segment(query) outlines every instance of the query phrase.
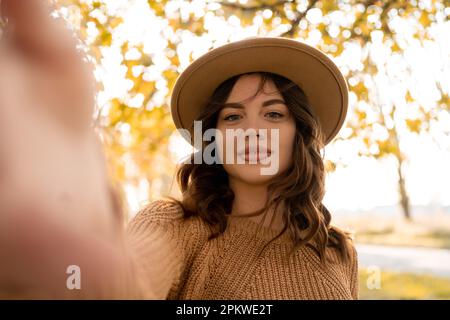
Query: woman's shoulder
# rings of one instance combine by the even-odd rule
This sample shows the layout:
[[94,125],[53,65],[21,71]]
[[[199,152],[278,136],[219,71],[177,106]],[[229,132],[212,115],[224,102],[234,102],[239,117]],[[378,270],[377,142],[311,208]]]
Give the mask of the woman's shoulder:
[[345,245],[345,249],[343,248],[344,244],[338,247],[336,246],[327,246],[327,256],[332,263],[339,264],[343,266],[348,268],[352,268],[355,263],[357,263],[357,253],[353,238],[347,238]]
[[175,228],[180,235],[193,233],[197,236],[206,237],[210,236],[210,230],[202,219],[198,216],[185,217],[184,211],[180,203],[173,199],[169,198],[164,198],[152,201],[145,205],[141,209],[132,220],[130,224],[134,224],[139,221],[145,221],[146,224],[166,226],[171,226]]
[[133,238],[145,238],[152,234],[163,234],[176,242],[185,246],[192,246],[197,243],[203,242],[203,240],[208,238],[209,234],[208,230],[199,217],[185,217],[182,206],[174,200],[170,199],[158,199],[143,206],[141,210],[129,221],[127,228],[127,234]]
[[159,199],[150,202],[144,205],[138,212],[135,217],[137,219],[144,219],[148,221],[161,222],[172,222],[182,220],[184,215],[182,207],[175,200],[169,199]]

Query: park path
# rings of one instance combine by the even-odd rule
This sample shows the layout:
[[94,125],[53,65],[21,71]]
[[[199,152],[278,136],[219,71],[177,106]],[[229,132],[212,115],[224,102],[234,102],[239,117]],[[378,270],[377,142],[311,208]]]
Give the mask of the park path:
[[361,244],[357,244],[356,248],[358,252],[359,262],[360,267],[378,266],[383,271],[392,271],[418,273],[425,273],[437,276],[446,277],[450,278],[450,249],[444,249],[425,248],[415,247],[407,247]]

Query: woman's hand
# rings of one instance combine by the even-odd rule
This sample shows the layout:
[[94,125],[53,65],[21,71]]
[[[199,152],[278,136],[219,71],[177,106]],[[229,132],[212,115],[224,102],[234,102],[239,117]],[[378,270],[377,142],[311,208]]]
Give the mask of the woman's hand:
[[91,125],[91,119],[94,103],[94,83],[91,68],[76,48],[76,41],[61,20],[50,17],[51,8],[46,0],[1,0],[1,13],[7,21],[7,28],[0,41],[0,261],[0,289],[5,280],[13,287],[20,282],[26,287],[27,283],[35,281],[37,276],[45,279],[38,285],[45,291],[45,285],[51,283],[56,292],[65,287],[66,263],[86,265],[91,275],[103,272],[102,262],[88,265],[96,259],[107,261],[116,261],[118,256],[111,245],[119,239],[119,225],[113,214],[114,206],[111,200],[111,189],[100,144]]
[[2,0],[2,12],[8,19],[7,35],[0,42],[0,151],[1,155],[0,176],[0,205],[7,203],[11,205],[27,202],[31,206],[37,205],[56,218],[66,220],[71,227],[78,225],[102,233],[107,233],[111,223],[111,204],[105,165],[100,144],[91,126],[91,116],[93,111],[94,97],[92,73],[87,63],[83,61],[82,56],[76,49],[76,42],[62,21],[49,17],[50,9],[45,0]]

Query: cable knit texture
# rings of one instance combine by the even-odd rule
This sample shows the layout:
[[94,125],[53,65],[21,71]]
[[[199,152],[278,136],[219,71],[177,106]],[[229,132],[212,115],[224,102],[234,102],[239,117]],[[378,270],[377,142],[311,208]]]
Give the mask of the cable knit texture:
[[331,262],[326,268],[320,263],[319,258],[311,248],[304,246],[297,250],[291,257],[288,253],[294,244],[288,231],[273,242],[259,255],[265,244],[278,233],[274,230],[264,227],[253,221],[240,217],[230,217],[226,231],[216,239],[208,240],[210,230],[205,222],[198,217],[184,219],[181,207],[167,200],[157,200],[144,207],[131,221],[127,230],[127,234],[134,279],[138,285],[138,297],[152,299],[358,299],[358,274],[357,253],[352,245],[352,260],[348,263],[344,263],[335,249],[330,248],[326,250]]

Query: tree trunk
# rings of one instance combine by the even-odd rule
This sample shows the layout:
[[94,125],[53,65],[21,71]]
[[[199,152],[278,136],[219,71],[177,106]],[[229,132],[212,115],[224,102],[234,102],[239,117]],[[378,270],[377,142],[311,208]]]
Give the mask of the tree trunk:
[[403,170],[403,161],[401,157],[397,157],[397,161],[398,165],[397,167],[398,175],[398,182],[400,198],[400,203],[404,216],[404,218],[408,221],[412,221],[411,212],[409,197],[407,193],[406,187]]

